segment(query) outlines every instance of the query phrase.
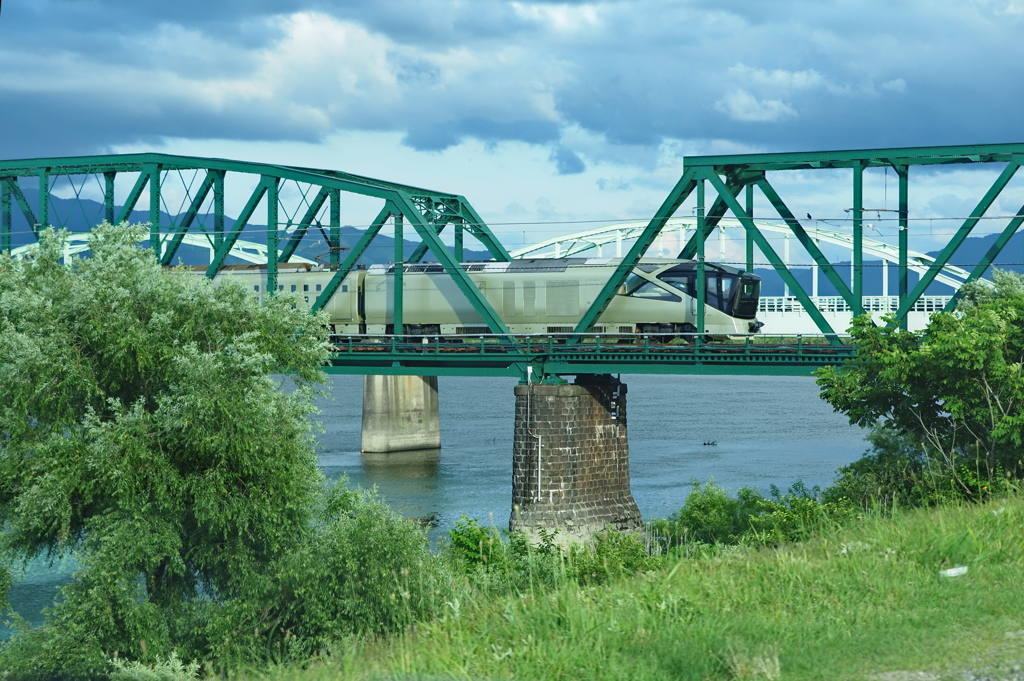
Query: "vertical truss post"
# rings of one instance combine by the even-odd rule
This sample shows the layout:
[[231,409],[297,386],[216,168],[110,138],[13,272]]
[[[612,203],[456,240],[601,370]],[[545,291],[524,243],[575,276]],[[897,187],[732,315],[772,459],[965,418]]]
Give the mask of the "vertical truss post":
[[853,166],[853,242],[852,265],[852,287],[854,300],[853,313],[855,317],[864,313],[863,304],[863,182],[864,164],[858,163]]
[[460,263],[464,261],[464,226],[460,223],[455,224],[455,241],[454,248],[455,260]]
[[911,307],[924,293],[940,271],[945,267],[949,260],[998,197],[1020,167],[1015,157],[1008,164],[971,213],[970,217],[966,220],[935,259],[927,271],[920,277],[919,281],[901,304],[896,314],[897,321],[902,320],[909,312]]
[[[767,240],[737,201],[731,187],[727,187],[711,169],[704,169],[700,176],[710,181],[720,197],[726,201],[730,210],[738,217],[747,231],[751,233],[762,253],[766,256],[785,283],[804,307],[821,332],[827,336],[831,344],[837,345],[841,343],[831,326],[811,300],[801,285]],[[759,186],[771,188],[763,178],[759,182]]]
[[[705,330],[706,281],[705,268],[705,239],[698,239],[697,245],[696,286],[697,303],[696,308],[697,315],[696,324],[698,334],[703,334]],[[697,224],[696,228],[697,234],[704,234],[705,228],[705,180],[702,178],[697,180],[696,190],[697,194]]]
[[7,178],[0,178],[0,252],[10,252],[11,248],[12,208],[12,200],[11,193]]
[[50,186],[49,175],[50,168],[40,168],[38,173],[39,181],[39,228],[44,228],[49,226]]
[[267,189],[267,288],[274,296],[278,288],[278,255],[279,239],[278,222],[279,200],[279,179],[275,177],[263,176],[263,181]]
[[160,202],[161,196],[160,175],[161,167],[159,164],[149,165],[146,171],[149,176],[149,211],[150,233],[150,247],[159,259],[161,254],[160,235]]
[[[895,166],[898,179],[899,192],[898,217],[898,307],[902,307],[908,294],[908,257],[909,249],[908,192],[909,166]],[[899,321],[899,327],[904,330],[908,330],[908,320],[905,314]]]
[[112,171],[107,171],[103,173],[104,177],[104,220],[108,223],[113,223],[115,218],[115,208],[114,204],[115,200],[115,182],[116,172]]
[[340,265],[340,235],[341,205],[340,190],[333,187],[330,191],[330,212],[329,241],[328,245],[329,251],[329,262],[333,265]]
[[[754,244],[752,236],[744,229],[746,252],[746,270],[753,273],[754,267]],[[745,189],[746,209],[748,215],[753,219],[754,205],[754,184],[747,184]]]
[[223,241],[224,235],[224,186],[225,172],[221,170],[213,171],[214,211],[214,223],[213,227],[214,235],[214,252],[219,249]]
[[397,335],[404,335],[404,322],[403,318],[404,304],[403,296],[404,290],[404,217],[399,213],[394,216],[394,249],[393,310],[393,333]]

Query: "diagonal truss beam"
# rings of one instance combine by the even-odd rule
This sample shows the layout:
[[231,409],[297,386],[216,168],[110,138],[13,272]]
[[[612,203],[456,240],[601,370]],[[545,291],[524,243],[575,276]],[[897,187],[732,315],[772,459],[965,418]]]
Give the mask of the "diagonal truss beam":
[[790,228],[798,240],[847,303],[851,309],[863,312],[861,303],[833,267],[791,211],[766,178],[762,177],[756,184]]
[[[1008,243],[1012,237],[1024,222],[1024,207],[1023,205],[1014,218],[1012,218],[980,261],[971,272],[964,282],[966,284],[981,278]],[[956,306],[961,296],[961,288],[957,290],[944,308],[943,312],[951,312]]]
[[622,286],[629,274],[649,248],[666,223],[698,185],[693,170],[686,170],[656,214],[615,269],[577,325],[567,343],[574,344],[579,343],[583,334],[589,331],[600,316],[604,313],[620,286]]
[[294,254],[299,244],[306,234],[309,228],[324,204],[330,196],[331,189],[327,187],[321,187],[319,191],[307,209],[295,231],[287,242],[278,259],[279,263],[287,263]]
[[748,234],[754,239],[757,245],[803,305],[821,332],[830,337],[830,341],[834,344],[840,343],[835,332],[782,260],[764,236],[757,228],[753,220],[739,203],[734,194],[711,168],[702,168],[696,172],[699,179],[709,181],[736,217],[740,220]]
[[889,325],[897,324],[904,318],[963,242],[969,235],[1009,182],[1020,167],[1015,156],[1007,165],[972,212],[970,217],[966,220],[946,245],[928,270],[920,278],[917,284],[901,304],[895,315],[895,321]]
[[134,212],[142,193],[149,182],[150,174],[140,172],[136,180],[117,217],[116,224],[120,224],[128,220],[132,212]]
[[[507,327],[462,267],[444,245],[432,225],[426,221],[416,208],[409,195],[399,191],[394,201],[401,212],[410,221],[422,240],[438,258],[445,270],[493,333],[507,335],[511,334]],[[401,263],[396,263],[396,268],[404,265]]]
[[390,217],[400,211],[391,201],[387,201],[385,205],[357,243],[351,250],[344,261],[335,272],[331,279],[312,305],[312,309],[314,313],[324,308],[333,296],[345,278],[355,266],[356,263]]
[[167,266],[171,264],[185,236],[214,184],[215,171],[208,171],[203,181],[185,214],[180,221],[174,234],[165,247],[164,253],[160,260],[161,265]]
[[[214,278],[222,266],[229,253],[260,202],[272,184],[276,186],[277,178],[264,175],[254,190],[231,230],[224,238],[222,242],[206,272],[208,278]],[[275,256],[268,249],[268,258]]]
[[23,214],[32,232],[38,236],[38,230],[39,224],[28,202],[15,178],[9,177],[3,177],[1,181],[13,197]]

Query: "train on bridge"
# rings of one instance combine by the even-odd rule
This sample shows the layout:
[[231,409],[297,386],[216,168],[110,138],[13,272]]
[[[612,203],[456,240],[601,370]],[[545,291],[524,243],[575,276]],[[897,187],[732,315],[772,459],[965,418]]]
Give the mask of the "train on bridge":
[[[467,274],[514,335],[570,333],[621,260],[617,258],[544,258],[463,264]],[[591,332],[609,335],[651,334],[663,339],[697,333],[697,267],[695,261],[670,259],[642,259],[597,322]],[[441,265],[435,263],[403,264],[403,335],[454,336],[491,333],[485,323]],[[349,272],[326,307],[333,333],[340,335],[393,335],[394,265],[374,265]],[[756,319],[760,289],[760,277],[723,264],[705,263],[706,301],[704,334],[715,339],[758,332],[763,324]],[[295,293],[299,301],[310,306],[335,274],[331,268],[305,264],[279,267],[277,292]],[[268,294],[266,268],[258,265],[236,265],[223,268],[216,281],[238,281],[260,301]]]

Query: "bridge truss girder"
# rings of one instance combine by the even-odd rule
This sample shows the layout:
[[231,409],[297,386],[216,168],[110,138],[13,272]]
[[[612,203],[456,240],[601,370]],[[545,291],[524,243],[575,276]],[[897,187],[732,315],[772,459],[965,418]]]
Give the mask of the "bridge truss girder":
[[[215,251],[205,276],[212,278],[220,272],[260,205],[265,206],[267,225],[267,290],[272,294],[277,291],[278,265],[292,261],[297,247],[313,227],[321,232],[329,247],[329,265],[335,272],[312,306],[315,312],[324,306],[389,219],[395,224],[395,328],[401,328],[402,292],[402,263],[417,262],[431,251],[493,333],[507,334],[509,330],[461,266],[465,232],[478,240],[497,261],[509,261],[511,257],[465,197],[331,170],[154,153],[0,161],[0,251],[12,250],[12,210],[16,204],[36,237],[41,227],[50,225],[55,181],[65,178],[78,198],[91,177],[103,188],[103,219],[117,225],[129,219],[145,192],[149,194],[150,247],[165,266],[172,263],[180,244],[189,242],[188,236],[205,236]],[[340,233],[342,193],[381,199],[383,207],[375,220],[342,261]],[[225,180],[238,176],[257,180],[233,226],[225,230]],[[162,211],[162,190],[172,174],[177,174],[186,189],[182,212]],[[404,256],[404,226],[407,221],[421,240],[411,257]],[[136,176],[121,206],[115,203],[116,180],[124,175]],[[38,183],[38,203],[33,208],[21,185],[23,179]],[[298,205],[286,207],[280,194],[285,185],[299,189]],[[449,249],[439,237],[448,224],[455,228],[454,249]],[[212,215],[212,227],[196,224],[206,205],[205,215]],[[291,235],[283,239],[281,235],[283,209]],[[169,215],[171,224],[160,224]],[[191,172],[191,183],[183,178]],[[318,217],[327,212],[326,221]]]
[[[691,157],[684,158],[683,174],[646,228],[642,231],[575,329],[576,335],[587,332],[605,310],[612,297],[679,207],[696,191],[696,229],[679,256],[697,260],[697,299],[705,300],[705,240],[730,211],[746,230],[748,262],[752,260],[753,245],[758,247],[809,314],[821,332],[838,342],[837,334],[753,221],[754,189],[758,188],[855,314],[863,314],[863,277],[864,235],[863,172],[870,167],[891,167],[896,171],[899,187],[898,224],[899,228],[898,261],[899,308],[895,315],[896,323],[905,328],[909,311],[948,264],[949,260],[1000,195],[1024,161],[1024,144],[979,145]],[[909,285],[909,170],[912,166],[1000,163],[1005,167],[969,215],[910,291]],[[770,171],[852,168],[852,287],[846,284],[767,177]],[[969,282],[982,276],[1024,221],[1023,205],[965,280]],[[705,193],[709,185],[715,197],[710,207],[706,206]],[[704,305],[698,305],[698,328],[703,328]],[[955,294],[945,309],[953,309],[958,298]]]

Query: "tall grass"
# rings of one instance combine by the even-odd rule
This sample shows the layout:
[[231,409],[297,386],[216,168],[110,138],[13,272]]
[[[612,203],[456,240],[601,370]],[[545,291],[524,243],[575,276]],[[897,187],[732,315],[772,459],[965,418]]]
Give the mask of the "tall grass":
[[[984,504],[947,506],[929,510],[894,511],[887,517],[868,517],[844,527],[826,527],[810,541],[773,547],[719,546],[628,579],[613,579],[598,588],[566,580],[548,589],[529,590],[518,595],[449,602],[439,618],[391,639],[341,641],[330,658],[306,670],[281,669],[272,678],[301,680],[403,678],[478,679],[854,679],[889,670],[966,669],[996,663],[977,655],[1004,644],[1006,633],[1024,631],[1024,502],[1015,497]],[[967,575],[947,579],[939,571],[955,566],[967,566]]]

